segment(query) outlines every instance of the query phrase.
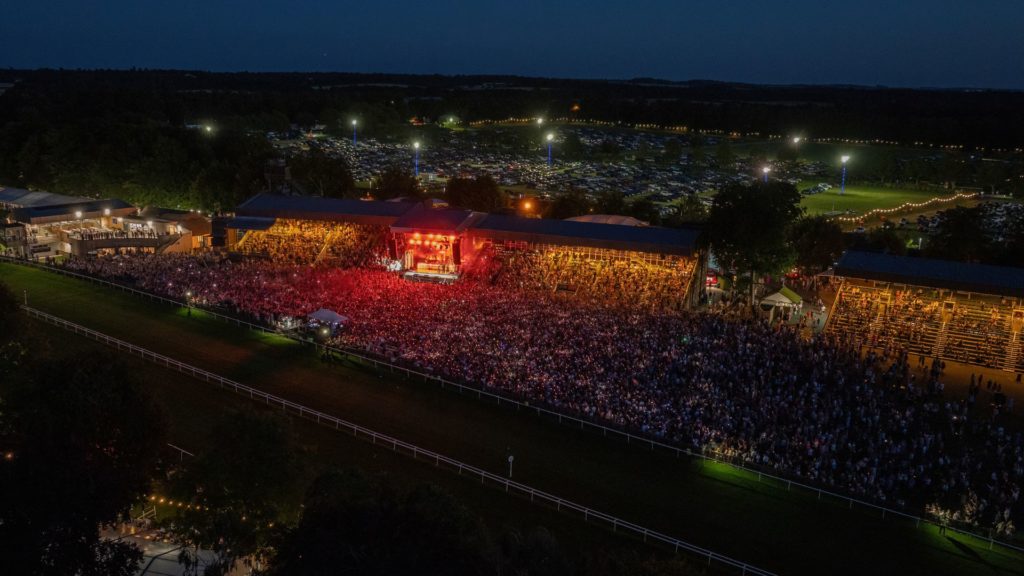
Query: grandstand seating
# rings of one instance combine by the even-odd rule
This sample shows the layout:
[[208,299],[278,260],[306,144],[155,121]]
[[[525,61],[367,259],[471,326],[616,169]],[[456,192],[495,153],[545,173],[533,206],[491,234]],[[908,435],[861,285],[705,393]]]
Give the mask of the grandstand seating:
[[841,286],[825,331],[857,344],[875,348],[898,347],[913,353],[997,369],[1024,371],[1021,330],[1024,323],[1024,308],[1020,299],[852,279],[847,279]]

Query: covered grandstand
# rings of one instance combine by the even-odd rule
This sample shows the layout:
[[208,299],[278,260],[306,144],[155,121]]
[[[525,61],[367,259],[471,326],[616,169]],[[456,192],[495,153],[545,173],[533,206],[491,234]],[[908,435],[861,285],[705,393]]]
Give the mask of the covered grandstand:
[[1024,326],[1024,269],[853,251],[845,253],[835,268],[835,274],[843,279],[826,328],[827,332],[869,348],[904,348],[912,353],[1008,371],[1024,372],[1024,355],[1022,351],[1022,330]]
[[704,261],[699,229],[674,229],[598,222],[538,219],[435,207],[416,202],[388,202],[260,195],[240,205],[227,225],[229,250],[305,264],[352,264],[371,242],[378,242],[375,256],[382,265],[399,271],[409,279],[450,282],[467,273],[496,282],[501,281],[542,290],[595,295],[612,284],[618,292],[640,294],[642,300],[672,302],[672,308],[694,305],[700,295],[691,278],[701,277]]

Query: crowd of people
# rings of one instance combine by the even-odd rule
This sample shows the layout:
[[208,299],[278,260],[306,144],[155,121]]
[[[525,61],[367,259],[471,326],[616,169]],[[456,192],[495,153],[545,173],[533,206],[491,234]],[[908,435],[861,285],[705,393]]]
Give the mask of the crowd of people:
[[903,344],[910,352],[993,368],[1015,367],[1019,371],[1024,371],[1024,353],[1012,358],[1014,333],[1021,331],[1021,326],[1015,326],[1014,311],[1021,309],[1021,303],[1013,299],[989,297],[978,295],[964,296],[948,290],[906,287],[901,289],[847,280],[838,294],[829,331],[848,340],[851,344],[877,348]]
[[[663,441],[714,452],[748,465],[891,505],[922,509],[928,504],[1008,533],[1021,515],[1020,486],[1024,476],[1024,436],[1004,428],[999,414],[980,418],[972,408],[978,397],[948,398],[943,392],[941,363],[911,366],[906,351],[894,346],[866,357],[829,334],[810,341],[783,327],[726,313],[658,312],[618,305],[614,300],[582,300],[471,279],[448,285],[409,282],[383,270],[286,265],[279,260],[234,259],[213,255],[143,255],[139,256],[68,260],[68,268],[171,297],[189,294],[196,304],[225,309],[272,325],[326,307],[350,319],[333,340],[445,378],[465,381],[606,424],[633,430]],[[973,513],[962,512],[969,502]]]
[[237,246],[240,252],[269,259],[277,262],[297,265],[310,264],[320,264],[344,267],[365,267],[373,265],[379,258],[383,250],[386,227],[343,223],[333,223],[299,220],[279,219],[265,231],[251,231],[246,233]]
[[482,279],[509,289],[547,293],[565,292],[572,295],[575,299],[593,302],[614,303],[621,306],[638,307],[653,310],[677,310],[685,308],[686,296],[690,290],[695,264],[695,259],[669,256],[654,260],[641,253],[625,253],[609,250],[514,248],[489,246],[477,261],[484,266],[468,271],[471,278]]

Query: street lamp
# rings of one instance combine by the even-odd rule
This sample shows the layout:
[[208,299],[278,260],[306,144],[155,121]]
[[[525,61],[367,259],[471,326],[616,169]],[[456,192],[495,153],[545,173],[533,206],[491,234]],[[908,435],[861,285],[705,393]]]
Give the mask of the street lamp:
[[351,122],[353,132],[352,133],[352,139],[353,145],[356,145],[357,141],[357,123],[358,123],[356,119],[353,119]]
[[413,143],[414,151],[414,173],[416,177],[418,177],[419,155],[420,143],[417,141]]
[[552,144],[554,137],[554,133],[548,133],[546,137],[547,145],[547,163],[550,168],[552,161]]
[[543,125],[544,121],[545,120],[541,117],[537,118],[536,122],[538,126]]
[[801,141],[801,137],[797,136],[792,139],[794,145],[798,145],[800,142]]
[[846,165],[850,158],[850,155],[842,155],[841,158],[842,169],[841,184],[841,188],[840,195],[844,195],[845,191],[846,171]]
[[185,294],[187,312],[187,316],[191,318],[191,304],[192,294],[191,290],[187,290]]
[[767,166],[766,166],[762,168],[764,184],[768,182],[768,175],[771,169]]

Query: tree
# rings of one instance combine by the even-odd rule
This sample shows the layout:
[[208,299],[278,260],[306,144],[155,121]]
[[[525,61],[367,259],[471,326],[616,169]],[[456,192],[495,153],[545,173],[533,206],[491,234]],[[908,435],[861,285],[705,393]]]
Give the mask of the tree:
[[4,566],[8,574],[133,575],[143,554],[128,543],[100,541],[99,526],[114,522],[147,493],[164,436],[164,417],[130,370],[108,354],[95,352],[57,359],[41,357],[28,382],[14,382],[0,410],[0,445],[12,456],[0,466],[0,502],[0,542],[5,543]]
[[781,272],[791,265],[794,257],[788,234],[789,228],[800,213],[799,205],[800,195],[795,186],[784,182],[772,181],[768,183],[759,182],[753,185],[733,184],[723,187],[714,198],[707,225],[714,254],[718,262],[729,270],[749,273],[751,306],[753,306],[754,288],[758,274]]
[[881,252],[889,254],[902,255],[906,253],[906,244],[893,229],[885,228],[875,228],[868,233],[863,242],[864,247],[869,250]]
[[326,472],[315,480],[305,499],[302,516],[297,526],[281,535],[271,571],[274,576],[306,575],[311,576],[338,574],[339,570],[359,574],[447,574],[462,575],[496,573],[498,558],[485,526],[480,519],[452,496],[431,485],[421,485],[403,496],[396,493],[389,484],[356,470]]
[[547,215],[548,218],[558,219],[562,219],[579,216],[590,213],[592,209],[592,204],[584,191],[575,188],[572,188],[559,194],[552,203]]
[[305,192],[322,197],[336,198],[357,197],[354,181],[350,168],[344,158],[329,156],[319,149],[314,149],[309,154],[293,157],[291,164],[291,173],[293,178]]
[[986,224],[979,208],[969,208],[960,206],[943,211],[937,229],[929,239],[925,253],[930,257],[970,262],[982,261],[993,254],[993,248],[987,234]]
[[837,260],[844,250],[844,241],[841,227],[833,220],[823,216],[806,216],[796,221],[790,230],[790,240],[796,254],[796,264],[804,275],[814,276],[828,269]]
[[213,429],[206,447],[185,470],[173,488],[175,499],[195,503],[204,510],[180,508],[174,521],[187,548],[178,559],[189,568],[194,568],[195,553],[200,549],[212,550],[216,555],[215,564],[207,567],[206,574],[224,574],[231,570],[237,560],[246,556],[264,552],[274,532],[273,525],[281,521],[282,507],[299,475],[299,461],[290,430],[284,420],[274,415],[251,411],[238,411],[227,414]]
[[572,160],[577,160],[585,156],[587,150],[577,133],[573,132],[566,132],[558,146],[563,157]]
[[687,194],[681,198],[665,221],[665,224],[671,227],[679,227],[686,224],[704,222],[708,216],[708,209],[699,196],[695,194]]
[[727,138],[721,138],[716,147],[715,156],[716,162],[719,168],[728,168],[732,167],[735,161],[735,155]]
[[405,166],[393,164],[372,181],[372,189],[374,197],[380,200],[405,197],[412,198],[419,198],[421,194],[417,180]]
[[669,164],[673,164],[679,161],[683,149],[682,144],[678,138],[669,138],[665,143],[662,156],[663,161]]
[[703,166],[707,160],[702,136],[690,136],[690,149],[688,155],[688,159],[691,164],[695,166]]
[[660,224],[661,218],[661,213],[656,204],[650,198],[639,198],[627,204],[627,209],[626,214],[645,222],[654,225]]
[[596,212],[601,214],[618,215],[626,215],[628,211],[626,200],[622,192],[611,190],[602,193],[598,196],[595,208]]
[[446,198],[451,205],[473,210],[488,212],[495,212],[506,207],[508,202],[508,197],[499,187],[497,182],[491,177],[485,175],[473,179],[463,178],[454,178],[448,181],[445,192]]

